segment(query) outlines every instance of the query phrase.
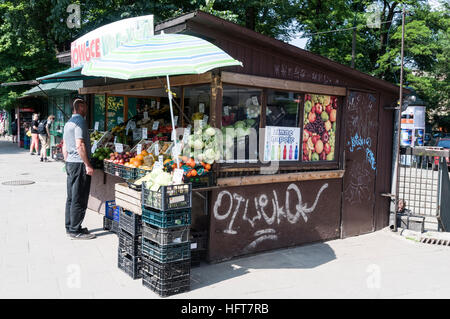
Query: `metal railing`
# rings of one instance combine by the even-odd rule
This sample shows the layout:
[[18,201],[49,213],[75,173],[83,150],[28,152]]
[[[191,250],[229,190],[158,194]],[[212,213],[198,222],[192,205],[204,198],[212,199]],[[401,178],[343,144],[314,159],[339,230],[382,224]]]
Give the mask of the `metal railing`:
[[441,148],[417,147],[402,147],[400,150],[400,167],[398,179],[399,185],[399,200],[403,200],[406,204],[407,211],[414,215],[437,218],[438,222],[438,230],[450,231],[450,184],[447,164],[447,160],[450,154],[450,150],[446,150]]

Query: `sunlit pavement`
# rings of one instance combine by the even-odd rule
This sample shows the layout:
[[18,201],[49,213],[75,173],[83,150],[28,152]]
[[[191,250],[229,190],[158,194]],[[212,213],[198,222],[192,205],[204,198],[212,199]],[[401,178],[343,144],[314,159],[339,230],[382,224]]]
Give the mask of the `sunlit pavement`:
[[[64,229],[65,175],[62,162],[41,163],[38,156],[30,156],[28,152],[5,140],[0,138],[0,200],[1,206],[0,229],[0,298],[161,298],[143,286],[141,280],[133,280],[117,268],[117,235],[102,230],[102,215],[92,212],[86,214],[85,225],[99,237],[88,241],[75,241],[68,238]],[[204,264],[191,270],[191,291],[168,298],[377,298],[450,298],[450,277],[447,272],[450,262],[450,247],[420,244],[385,230],[357,237],[278,250],[215,264]],[[32,180],[34,184],[22,186],[6,186],[1,183],[14,180]]]

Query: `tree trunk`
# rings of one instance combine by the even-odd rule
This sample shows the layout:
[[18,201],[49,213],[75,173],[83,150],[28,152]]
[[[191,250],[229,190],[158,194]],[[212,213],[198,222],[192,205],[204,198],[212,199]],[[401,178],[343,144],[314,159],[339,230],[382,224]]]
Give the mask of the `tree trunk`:
[[256,20],[256,11],[255,7],[247,7],[245,10],[245,26],[250,29],[253,30],[255,30]]

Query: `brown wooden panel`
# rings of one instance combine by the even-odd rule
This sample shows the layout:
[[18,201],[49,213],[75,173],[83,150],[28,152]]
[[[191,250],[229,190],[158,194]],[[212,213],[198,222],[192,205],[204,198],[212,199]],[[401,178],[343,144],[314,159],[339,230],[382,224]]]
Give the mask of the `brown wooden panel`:
[[233,187],[212,191],[210,215],[209,261],[215,261],[225,260],[232,257],[261,251],[338,238],[339,230],[341,180],[326,180]]
[[366,92],[350,91],[347,100],[344,113],[345,129],[344,151],[345,153],[345,168],[343,194],[342,219],[342,237],[352,236],[366,233],[374,230],[374,204],[376,199],[375,192],[375,180],[377,172],[377,156],[378,110],[377,96]]

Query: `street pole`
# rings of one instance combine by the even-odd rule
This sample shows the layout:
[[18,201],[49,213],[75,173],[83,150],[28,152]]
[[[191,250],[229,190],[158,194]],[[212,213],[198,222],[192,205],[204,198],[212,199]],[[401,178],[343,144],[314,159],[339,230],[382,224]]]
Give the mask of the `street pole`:
[[401,58],[400,79],[399,102],[397,113],[398,113],[397,120],[397,141],[396,164],[396,178],[395,182],[396,184],[395,199],[394,220],[394,224],[393,231],[397,232],[397,215],[399,200],[399,183],[400,175],[399,177],[400,171],[400,144],[401,122],[401,115],[403,100],[403,74],[404,52],[404,46],[405,24],[405,5],[403,5],[402,14],[402,27],[401,50]]

